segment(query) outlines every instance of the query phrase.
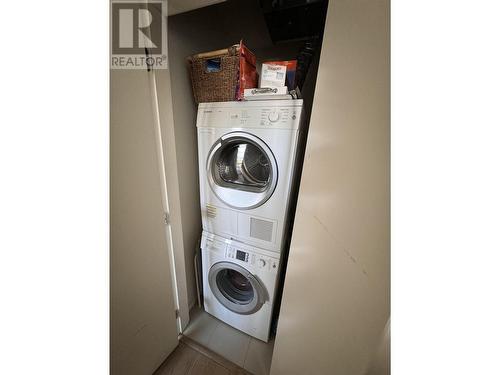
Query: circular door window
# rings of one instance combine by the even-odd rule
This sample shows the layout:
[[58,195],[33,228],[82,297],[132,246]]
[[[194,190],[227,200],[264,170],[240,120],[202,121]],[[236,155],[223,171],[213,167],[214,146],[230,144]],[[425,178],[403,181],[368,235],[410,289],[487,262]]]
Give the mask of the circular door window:
[[244,315],[251,314],[259,310],[266,300],[266,296],[265,291],[260,282],[249,272],[242,267],[236,264],[227,262],[220,262],[213,265],[210,270],[208,275],[210,288],[217,300],[228,309],[236,313]]
[[263,141],[253,135],[242,132],[233,132],[225,135],[214,145],[209,155],[207,168],[209,182],[212,189],[219,198],[231,207],[242,209],[254,208],[264,203],[273,194],[277,181],[277,164],[271,151]]

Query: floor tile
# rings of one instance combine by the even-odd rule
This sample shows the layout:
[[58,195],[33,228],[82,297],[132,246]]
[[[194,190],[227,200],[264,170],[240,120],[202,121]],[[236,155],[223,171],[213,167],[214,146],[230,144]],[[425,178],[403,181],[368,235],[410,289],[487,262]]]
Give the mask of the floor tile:
[[191,310],[191,317],[190,322],[185,330],[183,334],[203,345],[208,346],[211,336],[219,324],[219,320],[218,320],[202,310],[196,308]]
[[180,343],[178,347],[174,350],[164,363],[155,373],[155,375],[183,375],[188,374],[201,355],[196,351],[189,347],[181,343]]
[[204,356],[199,356],[196,362],[188,374],[191,375],[230,375],[230,371],[224,367],[220,365],[214,361]]
[[216,328],[211,337],[207,347],[225,358],[242,367],[243,366],[250,340],[250,337],[244,333],[235,329],[227,324],[221,322]]
[[268,375],[270,371],[272,357],[274,345],[274,340],[267,343],[251,337],[243,367],[250,372],[255,375]]

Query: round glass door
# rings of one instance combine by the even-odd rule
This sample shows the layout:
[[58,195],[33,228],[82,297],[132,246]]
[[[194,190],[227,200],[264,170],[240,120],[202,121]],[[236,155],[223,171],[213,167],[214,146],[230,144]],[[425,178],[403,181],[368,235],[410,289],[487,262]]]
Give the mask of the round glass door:
[[271,151],[263,141],[253,135],[242,132],[233,132],[225,135],[215,144],[210,153],[207,167],[210,186],[216,195],[229,206],[241,209],[248,209],[256,207],[264,203],[273,194],[277,181],[277,164]]
[[210,288],[217,300],[228,309],[236,313],[244,315],[251,314],[259,310],[265,301],[265,290],[257,279],[249,272],[242,267],[236,264],[227,262],[220,262],[213,265],[210,270],[208,275]]

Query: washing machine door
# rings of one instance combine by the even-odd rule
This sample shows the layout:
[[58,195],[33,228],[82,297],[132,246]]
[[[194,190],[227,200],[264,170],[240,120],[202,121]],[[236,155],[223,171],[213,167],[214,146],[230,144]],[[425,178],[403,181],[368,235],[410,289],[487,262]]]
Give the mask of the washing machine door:
[[215,143],[210,152],[207,161],[207,175],[210,187],[217,197],[230,207],[241,209],[250,209],[260,206],[268,200],[275,190],[278,178],[278,170],[275,158],[271,150],[260,138],[245,132],[231,132],[223,136]]
[[208,277],[210,288],[213,294],[220,303],[228,309],[238,314],[246,315],[254,313],[260,309],[267,299],[267,294],[265,289],[256,277],[244,268],[234,263],[224,261],[216,263],[210,268]]

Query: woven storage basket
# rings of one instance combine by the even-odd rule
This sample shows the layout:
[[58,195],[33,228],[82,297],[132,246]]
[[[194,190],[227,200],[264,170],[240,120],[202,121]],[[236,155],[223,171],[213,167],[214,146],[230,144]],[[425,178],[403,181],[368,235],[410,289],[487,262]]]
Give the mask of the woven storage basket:
[[[255,64],[255,58],[251,52],[240,43],[229,48],[216,51],[198,54],[190,57],[188,60],[190,67],[192,87],[196,103],[226,101],[232,101],[242,99],[243,88],[255,87],[257,83]],[[217,65],[217,69],[208,69],[208,64],[215,61]]]

